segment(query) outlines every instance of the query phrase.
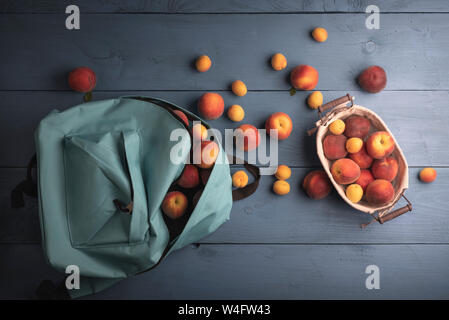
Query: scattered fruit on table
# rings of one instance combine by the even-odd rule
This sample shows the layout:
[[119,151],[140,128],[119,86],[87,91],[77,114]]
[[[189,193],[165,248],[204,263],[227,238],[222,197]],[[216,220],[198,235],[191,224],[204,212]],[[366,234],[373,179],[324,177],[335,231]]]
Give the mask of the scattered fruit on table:
[[197,191],[193,197],[192,202],[193,207],[195,208],[199,201],[203,192],[203,190],[198,190],[200,191]]
[[344,133],[346,137],[350,138],[353,137],[357,137],[363,139],[367,136],[370,130],[371,125],[370,120],[364,117],[355,115],[351,116],[345,120],[345,129]]
[[195,64],[197,71],[201,72],[205,72],[209,70],[212,64],[212,62],[210,58],[206,55],[202,55],[197,58]]
[[366,169],[362,169],[360,175],[359,179],[357,179],[355,183],[361,186],[364,192],[365,192],[367,187],[371,182],[375,180],[370,170]]
[[179,116],[187,126],[189,126],[189,122],[187,116],[182,111],[178,110],[174,110],[173,112]]
[[275,177],[280,180],[286,180],[290,178],[291,174],[291,169],[286,165],[279,165],[275,174]]
[[366,141],[366,150],[368,154],[372,157],[376,159],[380,159],[388,156],[394,151],[395,143],[393,139],[390,134],[386,131],[378,131],[371,134]]
[[199,140],[205,140],[207,137],[208,136],[207,129],[203,124],[199,123],[195,123],[192,128],[192,134],[194,139]]
[[356,153],[360,151],[363,147],[363,145],[364,143],[362,139],[355,137],[351,137],[353,138],[349,138],[346,142],[346,150],[350,153]]
[[273,69],[279,71],[284,69],[287,65],[287,61],[286,57],[282,54],[281,53],[277,53],[273,55],[271,59],[271,64]]
[[221,95],[217,93],[208,92],[208,93],[203,94],[200,98],[198,102],[198,111],[205,119],[209,120],[213,120],[219,118],[223,114],[224,110],[224,101]]
[[314,91],[308,96],[307,101],[309,107],[313,109],[317,109],[319,107],[323,104],[323,96],[321,92],[319,91]]
[[292,131],[293,125],[292,121],[289,115],[285,113],[281,112],[277,112],[273,114],[266,120],[265,124],[265,128],[268,135],[270,135],[270,129],[272,129],[277,130],[278,134],[278,140],[282,140],[287,139],[290,135]]
[[303,90],[313,90],[318,83],[319,75],[317,70],[311,66],[307,65],[299,65],[294,68],[291,73],[290,76],[291,85],[296,89]]
[[389,181],[382,179],[376,179],[367,186],[366,191],[366,200],[370,203],[376,205],[383,205],[387,204],[393,200],[394,196],[394,189],[392,185]]
[[331,167],[331,172],[333,177],[337,183],[345,185],[353,183],[359,179],[361,172],[360,168],[353,160],[346,158],[336,160]]
[[349,154],[350,159],[351,159],[358,164],[361,169],[365,169],[370,168],[374,159],[367,153],[366,148],[366,142],[359,152],[355,153]]
[[246,151],[250,151],[256,149],[259,145],[261,141],[260,133],[259,132],[257,128],[252,125],[248,124],[241,124],[243,125],[239,126],[236,132],[236,137],[237,141],[236,146],[240,149]]
[[437,177],[437,173],[435,169],[433,168],[427,167],[429,168],[424,168],[420,171],[419,176],[420,180],[423,182],[428,183],[433,182],[436,178]]
[[219,152],[219,148],[216,142],[212,141],[201,141],[201,144],[194,149],[193,152],[194,153],[193,158],[196,165],[201,168],[206,169],[212,167],[216,160],[218,156]]
[[233,105],[228,109],[227,114],[230,120],[235,121],[233,122],[238,122],[243,120],[245,115],[244,109],[239,105]]
[[248,182],[248,176],[245,171],[241,170],[239,170],[232,175],[232,182],[234,187],[238,188],[242,188],[246,186]]
[[278,180],[274,182],[273,186],[273,190],[276,194],[280,195],[284,195],[289,193],[290,191],[290,186],[288,182],[284,180]]
[[187,208],[188,204],[188,200],[186,196],[182,192],[178,191],[173,191],[168,193],[167,194],[162,203],[162,210],[166,215],[172,219],[176,219],[182,216],[185,212]]
[[323,143],[323,150],[325,155],[327,159],[332,160],[336,160],[342,158],[343,158],[347,155],[346,144],[347,138],[343,135],[334,135],[330,134],[325,137]]
[[240,80],[237,80],[233,82],[231,87],[234,94],[238,96],[245,96],[247,92],[247,88],[244,82]]
[[332,134],[336,135],[340,135],[344,133],[345,129],[345,123],[342,119],[338,119],[334,121],[329,125],[329,130]]
[[323,170],[316,170],[309,172],[306,176],[303,181],[302,186],[305,191],[310,198],[317,200],[321,199],[327,196],[331,191],[331,183],[325,171]]
[[206,185],[212,171],[211,169],[202,169],[200,170],[200,174],[201,182],[204,184],[202,185]]
[[78,67],[70,72],[68,78],[68,82],[71,89],[76,91],[85,93],[90,92],[95,88],[96,84],[96,76],[93,70],[87,67]]
[[370,66],[361,73],[358,78],[358,82],[362,89],[371,93],[375,93],[379,92],[385,88],[387,80],[386,73],[382,67],[378,66]]
[[320,42],[324,42],[327,40],[328,36],[327,30],[326,29],[321,27],[316,27],[312,32],[312,37],[313,37],[315,41]]
[[345,192],[347,197],[351,202],[356,203],[357,203],[362,199],[363,195],[363,191],[362,187],[358,184],[352,184],[347,187]]
[[385,157],[387,158],[379,159],[375,160],[372,166],[371,170],[374,177],[374,178],[379,179],[385,179],[383,180],[393,181],[396,176],[398,172],[398,162],[392,157]]
[[184,169],[177,183],[180,187],[187,188],[192,188],[196,187],[199,183],[200,181],[199,174],[198,170],[196,166],[190,164],[186,164]]

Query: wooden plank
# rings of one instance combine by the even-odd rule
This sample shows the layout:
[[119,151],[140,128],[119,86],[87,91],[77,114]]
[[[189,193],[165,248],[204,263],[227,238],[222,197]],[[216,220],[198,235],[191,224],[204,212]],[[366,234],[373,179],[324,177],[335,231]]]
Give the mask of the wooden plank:
[[[80,0],[76,1],[82,13],[206,13],[259,13],[270,12],[274,13],[307,12],[316,13],[327,12],[357,12],[364,13],[367,6],[371,5],[373,1],[365,0],[354,1],[348,0],[318,0],[313,1],[301,0],[235,0],[231,1],[213,0],[199,0],[191,1],[187,0],[161,1],[137,0],[115,1],[91,0]],[[4,0],[0,5],[0,12],[7,13],[60,13],[65,12],[65,8],[74,2],[67,0],[46,0],[37,2],[30,0]],[[443,0],[412,1],[398,0],[379,0],[374,3],[380,8],[381,12],[449,12],[448,4]]]
[[[0,90],[68,90],[66,77],[68,72],[76,66],[84,65],[92,67],[98,75],[98,90],[227,90],[234,79],[244,80],[250,90],[289,90],[288,74],[292,67],[299,64],[309,64],[315,66],[321,74],[317,90],[359,90],[355,80],[362,70],[373,63],[384,67],[388,74],[387,90],[447,90],[449,86],[449,66],[446,62],[449,37],[446,14],[422,14],[410,16],[398,14],[382,15],[380,30],[368,30],[365,26],[365,14],[324,14],[320,15],[292,14],[187,15],[183,16],[159,14],[149,15],[124,15],[104,14],[83,16],[80,30],[65,30],[65,15],[41,14],[25,15],[8,14],[0,16],[0,36],[9,48],[0,52],[1,66]],[[283,72],[274,72],[268,63],[274,52],[284,52],[290,64]],[[193,67],[193,61],[200,54],[209,54],[213,60],[213,68],[209,71],[200,75]],[[319,25],[326,27],[331,35],[325,43],[317,43],[310,37],[310,30]]]
[[[374,95],[361,92],[349,92],[356,97],[357,103],[371,109],[380,115],[392,131],[404,152],[409,164],[413,166],[449,166],[449,151],[444,142],[449,141],[449,125],[447,121],[449,117],[449,95],[447,91],[418,92],[414,91],[408,92],[400,91],[394,92],[386,91]],[[0,92],[0,143],[3,147],[4,152],[0,153],[0,167],[25,167],[34,152],[34,142],[33,133],[40,120],[53,109],[63,110],[82,102],[82,94],[71,92]],[[243,122],[252,124],[259,128],[264,128],[264,122],[271,113],[281,111],[290,115],[294,123],[294,128],[290,138],[279,143],[279,161],[292,166],[319,166],[320,164],[315,152],[315,138],[306,136],[306,130],[312,128],[318,117],[316,112],[308,108],[305,103],[308,92],[299,92],[291,98],[288,92],[250,92],[244,97],[236,97],[231,92],[220,92],[223,96],[227,107],[233,104],[240,104],[245,108],[246,116]],[[167,99],[196,113],[197,100],[204,91],[182,92],[147,92],[96,92],[92,95],[94,100],[98,100],[128,95],[144,95]],[[237,128],[240,124],[231,122],[226,115],[209,123],[223,133],[225,128]],[[323,92],[326,102],[346,94],[346,91]]]
[[[262,177],[258,191],[249,198],[235,203],[231,213],[231,219],[210,236],[200,241],[202,243],[357,243],[449,243],[449,224],[447,202],[449,195],[449,168],[438,168],[438,179],[432,184],[421,183],[417,177],[420,169],[414,168],[410,169],[410,187],[406,194],[413,204],[414,211],[382,225],[374,223],[365,229],[360,229],[361,224],[370,221],[370,216],[352,209],[334,192],[326,198],[318,201],[309,199],[300,188],[302,179],[310,169],[295,168],[289,182],[292,190],[288,195],[281,197],[274,194],[271,190],[275,178],[268,176]],[[24,169],[0,169],[0,242],[40,242],[40,233],[36,201],[26,197],[26,209],[10,209],[10,191],[24,176]],[[405,205],[402,199],[398,205]]]
[[[198,248],[190,246],[172,254],[162,264],[152,271],[123,281],[111,288],[87,299],[445,299],[449,298],[448,265],[449,249],[448,245],[312,245],[202,245]],[[0,281],[4,285],[0,287],[0,299],[31,298],[38,284],[44,279],[61,280],[62,276],[45,264],[40,246],[35,245],[1,245],[0,250]],[[366,266],[375,264],[380,268],[380,290],[366,290],[365,281],[368,276],[365,272]]]

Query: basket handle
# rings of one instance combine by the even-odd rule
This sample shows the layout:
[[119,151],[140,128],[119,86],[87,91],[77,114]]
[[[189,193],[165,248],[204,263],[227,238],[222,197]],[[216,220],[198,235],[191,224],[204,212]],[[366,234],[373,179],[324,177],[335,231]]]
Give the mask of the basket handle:
[[389,221],[407,212],[412,211],[412,205],[410,201],[403,195],[402,195],[407,202],[407,203],[405,206],[395,210],[385,215],[378,218],[379,223],[382,224],[385,222]]
[[[351,106],[352,106],[354,98],[348,93],[346,95],[331,101],[323,105],[318,107],[318,113],[321,118],[321,114],[325,111],[333,108],[339,105],[344,104],[351,102]],[[315,127],[315,128],[308,130],[307,133],[310,136],[314,134],[318,128],[319,127]]]

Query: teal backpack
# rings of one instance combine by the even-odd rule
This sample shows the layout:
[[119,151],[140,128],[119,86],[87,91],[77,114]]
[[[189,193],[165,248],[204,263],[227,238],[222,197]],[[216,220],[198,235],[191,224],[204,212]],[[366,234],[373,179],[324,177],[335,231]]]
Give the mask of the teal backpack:
[[[81,276],[79,289],[65,290],[65,283],[57,287],[53,285],[54,293],[50,293],[48,280],[39,287],[39,295],[47,298],[64,297],[56,293],[75,298],[98,292],[129,276],[138,274],[152,269],[167,255],[212,233],[229,218],[233,200],[240,200],[252,194],[257,188],[260,176],[258,168],[245,162],[245,168],[256,177],[254,182],[241,189],[233,190],[228,159],[221,145],[217,161],[213,167],[199,199],[194,207],[190,200],[186,216],[173,220],[162,214],[161,205],[166,193],[176,188],[176,182],[183,170],[185,163],[176,164],[169,160],[173,145],[181,143],[181,157],[188,158],[191,147],[191,138],[188,127],[174,111],[178,109],[185,113],[190,121],[201,121],[208,128],[207,123],[188,111],[165,101],[144,97],[121,97],[123,98],[85,103],[62,112],[53,111],[40,122],[35,134],[37,157],[37,191],[43,248],[49,264],[64,274],[69,264],[78,267]],[[20,198],[22,192],[32,195],[30,184],[31,175],[28,171],[28,178],[13,193],[13,200]],[[181,129],[183,137],[180,141],[171,141],[170,134],[174,129]]]

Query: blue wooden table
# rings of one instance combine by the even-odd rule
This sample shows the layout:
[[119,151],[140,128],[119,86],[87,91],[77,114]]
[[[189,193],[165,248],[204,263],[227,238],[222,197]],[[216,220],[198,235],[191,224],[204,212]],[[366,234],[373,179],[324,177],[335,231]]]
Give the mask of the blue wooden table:
[[[3,44],[0,53],[0,287],[0,298],[33,298],[35,289],[42,279],[60,280],[62,276],[45,263],[41,247],[36,201],[27,197],[25,209],[10,209],[10,190],[23,178],[27,161],[34,152],[33,133],[40,119],[53,109],[65,109],[82,102],[82,95],[71,91],[67,84],[67,73],[75,67],[85,65],[95,70],[99,80],[93,95],[94,100],[134,94],[163,98],[195,111],[197,98],[206,91],[220,92],[227,106],[236,103],[246,108],[246,122],[262,127],[267,116],[276,111],[288,112],[294,123],[293,134],[279,145],[280,162],[293,168],[290,194],[280,197],[271,192],[273,178],[264,176],[256,195],[234,205],[230,220],[216,232],[198,243],[172,254],[154,271],[131,278],[92,298],[143,299],[273,299],[357,298],[370,299],[420,298],[449,298],[449,5],[445,0],[411,1],[394,0],[370,1],[241,0],[105,1],[24,1],[2,0],[0,4],[0,36]],[[302,179],[310,169],[320,167],[313,138],[306,137],[305,131],[313,126],[318,116],[304,104],[309,92],[298,92],[293,98],[289,94],[288,73],[296,64],[311,64],[321,73],[318,88],[328,101],[350,92],[358,103],[377,112],[391,129],[402,148],[410,166],[410,187],[406,194],[413,202],[414,210],[384,225],[374,224],[363,230],[358,227],[370,218],[352,209],[334,193],[320,201],[309,200],[299,186]],[[377,95],[360,91],[355,79],[364,68],[374,64],[384,67],[388,76],[387,88]],[[81,11],[81,30],[67,30],[65,9],[68,4],[77,4]],[[370,3],[380,7],[380,30],[370,30],[365,27],[365,9]],[[380,270],[380,290],[367,290],[365,267],[376,264]],[[213,61],[212,69],[201,75],[192,66],[193,59],[201,54],[208,54]],[[273,72],[268,61],[274,52],[282,52],[289,60],[285,71]],[[416,175],[425,166],[437,168],[438,178],[433,184],[422,184]],[[250,92],[243,98],[234,96],[228,88],[234,79],[244,80]],[[329,31],[329,38],[324,44],[313,41],[309,32],[319,25]],[[225,116],[210,123],[218,129],[238,127]]]

